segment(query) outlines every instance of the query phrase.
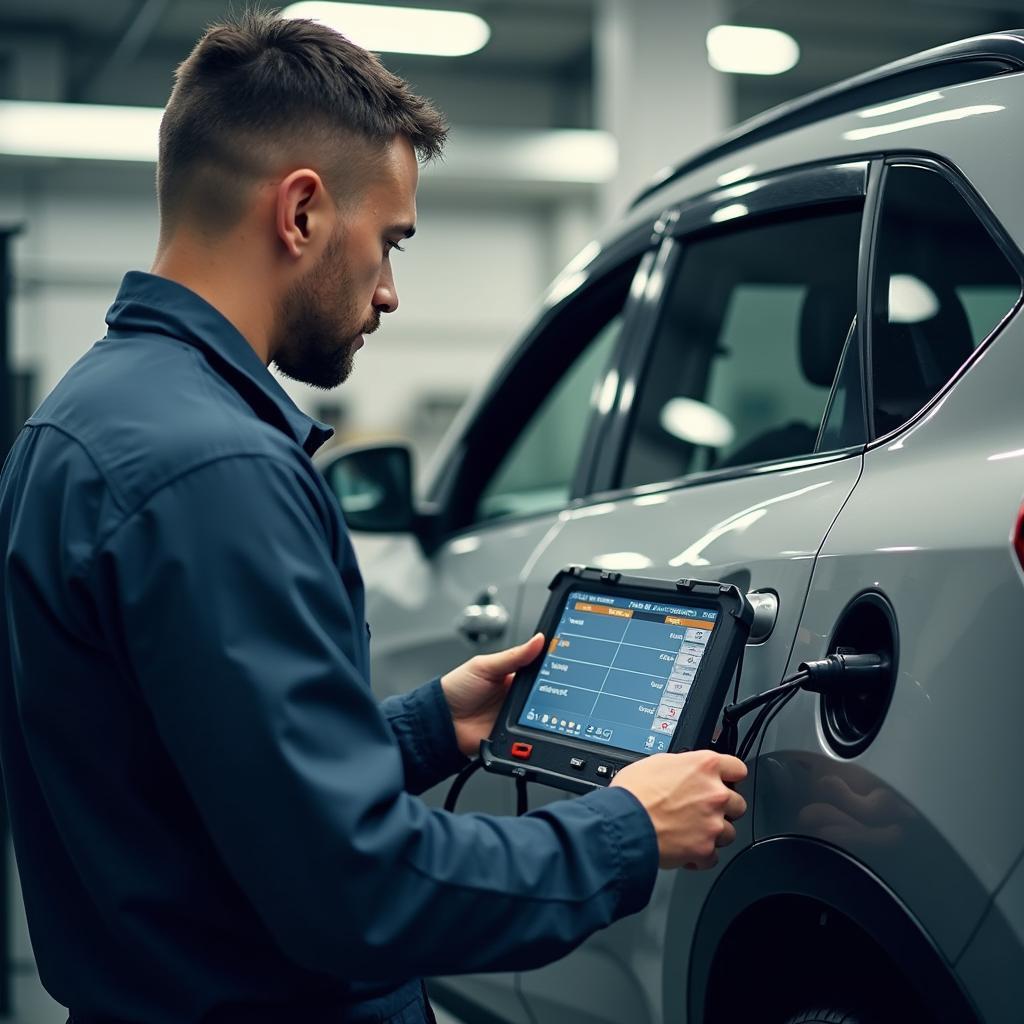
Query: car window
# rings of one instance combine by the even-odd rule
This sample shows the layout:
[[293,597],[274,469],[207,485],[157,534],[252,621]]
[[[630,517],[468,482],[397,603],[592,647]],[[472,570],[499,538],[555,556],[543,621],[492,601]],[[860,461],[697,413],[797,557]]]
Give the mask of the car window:
[[623,310],[639,260],[638,256],[601,276],[568,301],[537,338],[510,374],[505,386],[489,404],[487,431],[478,431],[471,460],[478,466],[491,465],[473,506],[472,521],[478,523],[516,515],[536,514],[558,510],[568,504],[591,418],[623,327]]
[[734,467],[803,455],[814,450],[839,361],[856,313],[857,266],[862,202],[821,211],[769,217],[744,227],[688,240],[664,304],[651,358],[641,385],[623,464],[621,486],[629,487],[677,478],[694,472]]
[[612,353],[622,325],[622,317],[619,313],[599,331],[590,344],[546,397],[535,415],[516,440],[481,496],[476,519],[480,521],[511,515],[532,514],[563,508],[567,502],[588,422],[588,415]]
[[890,432],[910,418],[938,392],[1015,305],[1021,293],[1021,278],[958,189],[940,174],[923,166],[901,165],[887,169],[882,200],[872,293],[871,347],[873,412],[876,436]]

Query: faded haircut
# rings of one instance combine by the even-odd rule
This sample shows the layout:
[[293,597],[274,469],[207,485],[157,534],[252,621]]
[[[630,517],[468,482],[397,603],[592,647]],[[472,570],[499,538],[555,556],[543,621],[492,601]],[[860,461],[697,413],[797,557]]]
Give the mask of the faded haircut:
[[184,219],[195,220],[214,232],[231,227],[244,213],[247,188],[267,175],[291,151],[325,153],[326,165],[319,168],[332,192],[359,178],[357,169],[346,167],[346,158],[386,147],[397,135],[408,139],[422,163],[440,156],[449,130],[445,118],[429,101],[415,94],[407,82],[387,70],[377,57],[333,30],[312,21],[283,19],[275,12],[252,10],[210,27],[175,73],[175,84],[160,125],[157,190],[162,236]]

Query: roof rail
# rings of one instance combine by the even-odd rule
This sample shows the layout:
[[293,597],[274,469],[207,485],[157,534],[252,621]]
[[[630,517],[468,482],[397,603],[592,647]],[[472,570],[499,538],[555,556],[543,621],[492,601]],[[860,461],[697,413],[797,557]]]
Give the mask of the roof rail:
[[943,45],[891,63],[828,86],[773,108],[737,126],[720,141],[698,152],[680,164],[666,168],[631,202],[631,209],[667,184],[733,151],[827,117],[838,115],[868,104],[878,104],[910,94],[1024,70],[1024,30],[1009,30],[1004,32],[982,35]]

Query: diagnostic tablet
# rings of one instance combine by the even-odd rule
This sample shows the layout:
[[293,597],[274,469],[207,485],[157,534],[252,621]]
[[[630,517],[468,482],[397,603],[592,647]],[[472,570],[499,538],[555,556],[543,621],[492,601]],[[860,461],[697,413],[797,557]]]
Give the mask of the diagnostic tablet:
[[751,605],[734,585],[684,579],[663,581],[574,566],[561,571],[550,584],[551,594],[538,627],[548,639],[544,652],[534,663],[517,673],[490,737],[480,745],[484,767],[490,771],[520,777],[579,793],[608,783],[621,766],[651,754],[708,747],[753,616]]

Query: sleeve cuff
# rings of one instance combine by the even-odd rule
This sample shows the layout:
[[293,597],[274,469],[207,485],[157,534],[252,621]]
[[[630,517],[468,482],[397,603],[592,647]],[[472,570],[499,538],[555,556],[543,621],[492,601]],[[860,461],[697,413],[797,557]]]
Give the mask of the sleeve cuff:
[[459,750],[450,711],[438,678],[408,693],[386,699],[379,705],[394,733],[401,751],[405,770],[407,791],[414,794],[421,793],[458,771],[468,762]]
[[618,857],[618,880],[619,898],[614,918],[619,918],[638,912],[647,905],[651,897],[659,866],[659,854],[656,833],[647,811],[636,797],[623,787],[608,787],[579,798],[603,816]]

